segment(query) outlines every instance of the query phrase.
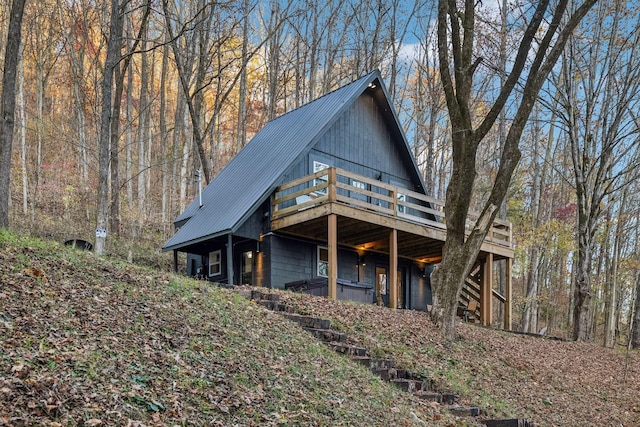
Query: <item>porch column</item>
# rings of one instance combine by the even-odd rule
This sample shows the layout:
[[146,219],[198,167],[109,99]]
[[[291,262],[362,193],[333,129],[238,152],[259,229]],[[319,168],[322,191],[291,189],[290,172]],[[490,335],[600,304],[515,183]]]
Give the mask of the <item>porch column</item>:
[[389,304],[390,308],[395,309],[397,308],[398,293],[397,280],[398,263],[397,254],[397,229],[391,229],[389,236],[389,273],[388,277],[389,293]]
[[226,253],[227,263],[227,281],[229,286],[234,285],[234,274],[233,255],[233,251],[232,234],[228,234]]
[[480,321],[483,326],[490,326],[492,321],[492,290],[493,268],[493,253],[488,253],[484,262],[482,272],[482,278],[480,288]]
[[328,217],[328,271],[328,298],[331,300],[337,300],[337,220],[337,214],[330,214]]
[[173,261],[174,273],[177,273],[178,271],[178,252],[177,250],[173,250]]
[[505,261],[506,264],[505,269],[506,276],[505,291],[504,323],[504,330],[511,330],[512,308],[512,278],[511,274],[512,266],[512,259],[508,257]]

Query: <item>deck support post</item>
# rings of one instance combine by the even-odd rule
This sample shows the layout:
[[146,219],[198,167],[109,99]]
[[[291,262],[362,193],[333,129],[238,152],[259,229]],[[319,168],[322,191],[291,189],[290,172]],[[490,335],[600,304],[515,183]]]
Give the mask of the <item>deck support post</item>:
[[228,234],[226,249],[227,267],[227,282],[229,286],[234,286],[234,276],[233,253],[233,249],[232,234]]
[[398,267],[397,244],[397,229],[392,229],[389,234],[389,272],[388,276],[389,294],[389,304],[390,308],[395,309],[397,308],[398,296]]
[[492,296],[493,262],[493,253],[487,253],[482,269],[480,292],[480,321],[483,326],[490,326],[492,321]]
[[505,261],[506,265],[505,270],[506,275],[505,292],[504,322],[504,326],[503,326],[505,330],[511,330],[512,308],[512,258],[507,258]]
[[337,220],[337,214],[330,214],[328,217],[328,280],[328,298],[331,300],[337,300]]

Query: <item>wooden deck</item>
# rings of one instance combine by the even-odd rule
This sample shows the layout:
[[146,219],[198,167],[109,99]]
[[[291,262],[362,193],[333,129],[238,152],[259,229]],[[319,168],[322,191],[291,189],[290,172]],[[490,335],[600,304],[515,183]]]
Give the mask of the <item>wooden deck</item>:
[[[446,238],[446,232],[443,201],[410,190],[404,189],[334,168],[329,168],[284,184],[277,189],[273,202],[272,229],[320,240],[326,240],[326,222],[323,218],[330,214],[337,214],[340,244],[355,248],[387,253],[387,229],[397,229],[399,234],[399,256],[430,263],[439,261],[443,244]],[[481,249],[483,253],[493,253],[497,259],[513,257],[512,230],[510,221],[496,219]],[[478,215],[472,212],[467,221],[467,227],[470,231]]]
[[[423,264],[433,264],[441,261],[446,232],[444,209],[444,202],[417,192],[395,186],[335,168],[329,168],[283,184],[277,188],[272,200],[272,230],[313,240],[327,242],[330,253],[334,249],[333,256],[337,263],[337,246],[351,247],[359,251],[375,252],[388,255],[391,275],[399,257]],[[481,278],[478,289],[482,324],[491,324],[491,305],[492,295],[505,305],[505,325],[507,329],[510,322],[510,278],[506,297],[491,290],[493,261],[506,259],[509,271],[514,254],[511,222],[497,219],[493,224],[481,248],[477,263],[482,267],[482,274],[474,273]],[[467,230],[471,230],[478,215],[472,212],[467,220]],[[394,283],[396,278],[390,277],[390,283]],[[329,268],[333,270],[330,255]],[[329,275],[330,284],[332,271]]]

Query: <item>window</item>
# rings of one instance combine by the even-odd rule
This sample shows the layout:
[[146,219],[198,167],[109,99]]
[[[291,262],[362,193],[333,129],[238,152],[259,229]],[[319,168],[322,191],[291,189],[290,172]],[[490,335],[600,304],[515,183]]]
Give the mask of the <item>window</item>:
[[[329,165],[317,161],[313,161],[313,173],[329,168]],[[314,186],[323,184],[327,182],[328,180],[328,175],[324,175],[315,179],[313,184]],[[326,187],[322,189],[315,191],[320,194],[324,195],[328,194],[327,193]]]
[[217,250],[209,253],[209,276],[214,276],[221,275],[222,271],[221,270],[221,250]]
[[[366,202],[367,201],[367,197],[366,195],[361,193],[361,192],[352,191],[351,194],[351,198],[358,200],[364,201]],[[363,182],[355,180],[351,180],[351,184],[352,186],[361,190],[367,190],[367,184]]]
[[[399,193],[397,193],[397,202],[405,202],[406,200],[406,195]],[[398,203],[397,205],[397,209],[398,213],[405,213],[405,206]]]
[[328,277],[328,248],[319,246],[317,248],[317,275],[323,277]]

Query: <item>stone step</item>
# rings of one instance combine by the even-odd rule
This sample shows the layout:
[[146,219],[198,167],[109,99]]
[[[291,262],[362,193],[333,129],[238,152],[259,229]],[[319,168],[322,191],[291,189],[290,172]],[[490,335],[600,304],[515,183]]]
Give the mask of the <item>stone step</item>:
[[438,403],[443,404],[443,395],[440,393],[429,391],[420,390],[420,391],[413,392],[415,396],[426,401],[434,402]]
[[370,370],[389,369],[393,367],[393,361],[386,359],[380,359],[372,358],[368,356],[356,356],[351,359],[361,364]]
[[454,405],[457,399],[457,396],[453,393],[441,393],[442,397],[442,402],[440,402],[444,405]]
[[315,317],[309,316],[300,315],[291,313],[283,313],[283,316],[292,321],[298,323],[301,327],[305,328],[320,329],[330,329],[330,321],[327,319],[323,319]]
[[317,329],[305,327],[303,329],[312,334],[315,338],[325,342],[347,342],[347,334],[328,329]]
[[279,301],[280,296],[278,294],[266,292],[258,290],[252,290],[251,293],[250,299],[258,301],[262,300],[273,301]]
[[265,300],[256,300],[256,304],[260,305],[272,311],[294,313],[294,308],[286,305],[277,301]]
[[423,389],[424,386],[423,381],[419,380],[399,378],[389,381],[394,385],[404,391],[410,393],[414,393],[424,391],[428,391]]
[[[281,302],[278,294],[255,290],[242,290],[241,295],[270,310],[278,312],[291,321],[295,322],[316,338],[324,342],[335,351],[350,356],[352,360],[361,364],[369,369],[380,378],[393,384],[402,390],[424,400],[447,406],[447,410],[454,415],[460,417],[473,417],[488,416],[487,411],[481,408],[473,407],[454,406],[457,399],[456,394],[437,392],[434,381],[406,370],[394,368],[392,360],[372,358],[367,355],[367,349],[347,344],[347,334],[336,331],[330,329],[330,320],[315,317],[296,314],[293,308]],[[479,421],[487,427],[534,427],[535,425],[532,421],[525,419],[483,419]]]
[[448,408],[449,412],[456,416],[463,417],[472,417],[487,416],[487,411],[478,407],[472,407],[454,406]]
[[399,374],[400,376],[403,372],[403,370],[397,370],[394,368],[385,368],[381,369],[372,369],[372,372],[376,375],[382,378],[383,380],[388,381],[394,380],[399,378]]
[[328,342],[327,345],[335,351],[339,353],[344,354],[350,356],[363,357],[367,355],[367,351],[366,348],[359,347],[339,342]]
[[532,421],[525,419],[487,419],[483,420],[480,420],[480,422],[488,427],[534,427],[534,423]]

